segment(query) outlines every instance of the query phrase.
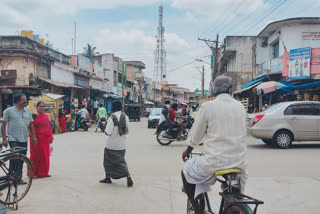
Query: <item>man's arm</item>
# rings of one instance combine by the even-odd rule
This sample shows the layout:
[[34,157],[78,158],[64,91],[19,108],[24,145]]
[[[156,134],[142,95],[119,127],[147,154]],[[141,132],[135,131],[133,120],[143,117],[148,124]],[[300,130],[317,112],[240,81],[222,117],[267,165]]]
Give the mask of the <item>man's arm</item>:
[[2,121],[1,128],[1,132],[3,140],[3,146],[7,147],[8,143],[7,141],[6,130],[7,121]]
[[202,140],[205,135],[207,131],[207,118],[206,105],[204,104],[200,109],[199,113],[197,117],[194,125],[191,131],[191,137],[188,148],[184,151],[182,155],[183,161],[184,161],[187,159],[194,148],[201,144]]
[[112,135],[114,127],[114,122],[113,124],[112,116],[110,116],[108,120],[107,125],[105,129],[105,134],[109,136]]

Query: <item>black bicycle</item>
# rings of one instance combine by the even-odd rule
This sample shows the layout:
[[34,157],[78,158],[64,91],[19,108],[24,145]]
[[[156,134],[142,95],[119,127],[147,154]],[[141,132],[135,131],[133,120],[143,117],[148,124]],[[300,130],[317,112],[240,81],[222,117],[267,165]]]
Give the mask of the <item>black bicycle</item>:
[[[215,173],[216,180],[220,182],[222,190],[223,191],[218,194],[222,197],[220,205],[219,214],[256,214],[257,212],[258,205],[263,204],[264,202],[240,193],[240,182],[238,174],[239,174],[243,171],[238,168],[228,169],[220,170]],[[205,213],[209,213],[213,214],[208,195],[207,193],[202,193],[204,194],[199,195],[196,199],[200,205],[201,210]],[[194,210],[190,201],[188,199],[187,204],[187,214],[194,214]],[[193,153],[189,156],[192,158],[192,154],[195,155],[204,155],[201,153]],[[253,206],[254,210],[253,211],[249,205]]]
[[14,147],[16,148],[12,148],[5,150],[1,151],[2,149],[0,147],[0,166],[2,170],[0,170],[0,203],[1,203],[9,207],[18,210],[18,202],[22,200],[26,195],[30,189],[32,182],[33,169],[31,161],[22,153],[28,149],[19,147]]

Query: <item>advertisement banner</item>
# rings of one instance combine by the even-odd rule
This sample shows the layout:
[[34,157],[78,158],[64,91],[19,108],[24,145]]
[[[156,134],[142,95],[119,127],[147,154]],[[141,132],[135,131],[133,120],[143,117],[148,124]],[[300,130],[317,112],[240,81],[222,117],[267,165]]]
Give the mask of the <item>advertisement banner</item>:
[[289,65],[289,79],[309,79],[310,77],[310,66],[311,48],[309,47],[305,48],[294,49],[290,50]]
[[302,35],[303,41],[320,41],[320,32],[303,32]]
[[289,75],[289,58],[290,54],[291,53],[287,52],[285,54],[284,52],[283,59],[283,76],[286,77]]
[[78,67],[83,70],[90,72],[91,71],[90,67],[91,69],[90,64],[90,59],[87,57],[81,54],[78,54]]
[[29,105],[28,106],[31,113],[32,114],[36,114],[37,112],[37,107],[36,107],[38,102],[41,101],[45,103],[45,113],[48,115],[49,119],[50,120],[55,121],[55,124],[54,124],[56,132],[57,133],[60,127],[59,124],[59,118],[58,116],[60,103],[59,100],[55,100],[45,95],[44,96],[40,96],[35,98],[34,99],[29,101]]
[[270,72],[271,74],[278,73],[283,73],[283,56],[280,56],[276,58],[271,60],[271,67]]
[[310,73],[313,74],[320,74],[320,48],[313,48],[311,51],[310,68]]
[[122,96],[122,84],[120,83],[118,83],[117,94],[120,96]]

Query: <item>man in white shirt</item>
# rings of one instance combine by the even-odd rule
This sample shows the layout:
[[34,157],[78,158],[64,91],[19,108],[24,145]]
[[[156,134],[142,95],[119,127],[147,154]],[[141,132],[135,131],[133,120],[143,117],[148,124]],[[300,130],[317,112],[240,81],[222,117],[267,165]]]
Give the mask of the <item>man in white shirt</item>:
[[104,160],[105,178],[99,181],[102,183],[112,183],[112,179],[118,179],[126,177],[127,179],[127,187],[133,187],[133,182],[130,174],[128,168],[125,158],[126,149],[127,143],[127,138],[129,131],[129,119],[127,115],[121,111],[122,107],[122,103],[117,100],[112,103],[112,110],[113,114],[109,117],[107,125],[105,131],[106,136],[107,134],[107,141],[104,152]]
[[211,191],[210,186],[215,183],[214,173],[219,170],[233,168],[238,168],[242,169],[242,174],[240,174],[241,188],[243,190],[247,177],[247,163],[246,156],[247,148],[245,138],[247,133],[246,122],[246,112],[243,105],[239,102],[232,98],[231,94],[232,84],[232,78],[221,76],[216,78],[213,84],[212,93],[216,100],[205,102],[201,107],[193,128],[189,145],[187,149],[182,156],[183,160],[189,157],[191,151],[201,143],[204,143],[204,155],[196,159],[191,159],[187,161],[182,173],[184,187],[189,199],[192,204],[196,214],[201,214],[198,202],[194,199],[200,194],[201,190]]
[[99,107],[99,102],[97,98],[96,98],[93,104],[94,108],[94,114],[92,115],[96,115]]
[[89,114],[86,108],[85,109],[85,105],[82,105],[81,111],[80,109],[77,114],[80,115],[80,116],[77,121],[76,124],[76,129],[77,131],[80,125],[80,123],[82,120],[87,118]]

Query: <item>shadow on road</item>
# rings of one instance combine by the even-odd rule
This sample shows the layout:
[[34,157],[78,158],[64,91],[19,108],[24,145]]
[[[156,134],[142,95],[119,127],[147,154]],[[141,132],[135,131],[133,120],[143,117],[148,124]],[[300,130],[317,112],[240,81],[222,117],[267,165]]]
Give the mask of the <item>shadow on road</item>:
[[[294,143],[288,148],[291,149],[311,149],[315,148],[313,149],[319,148],[320,150],[320,145],[319,143],[317,144],[304,143],[300,143],[298,144]],[[261,144],[258,145],[248,145],[248,148],[261,149],[265,149],[263,150],[270,149],[278,149],[271,146],[264,144],[259,145]]]

